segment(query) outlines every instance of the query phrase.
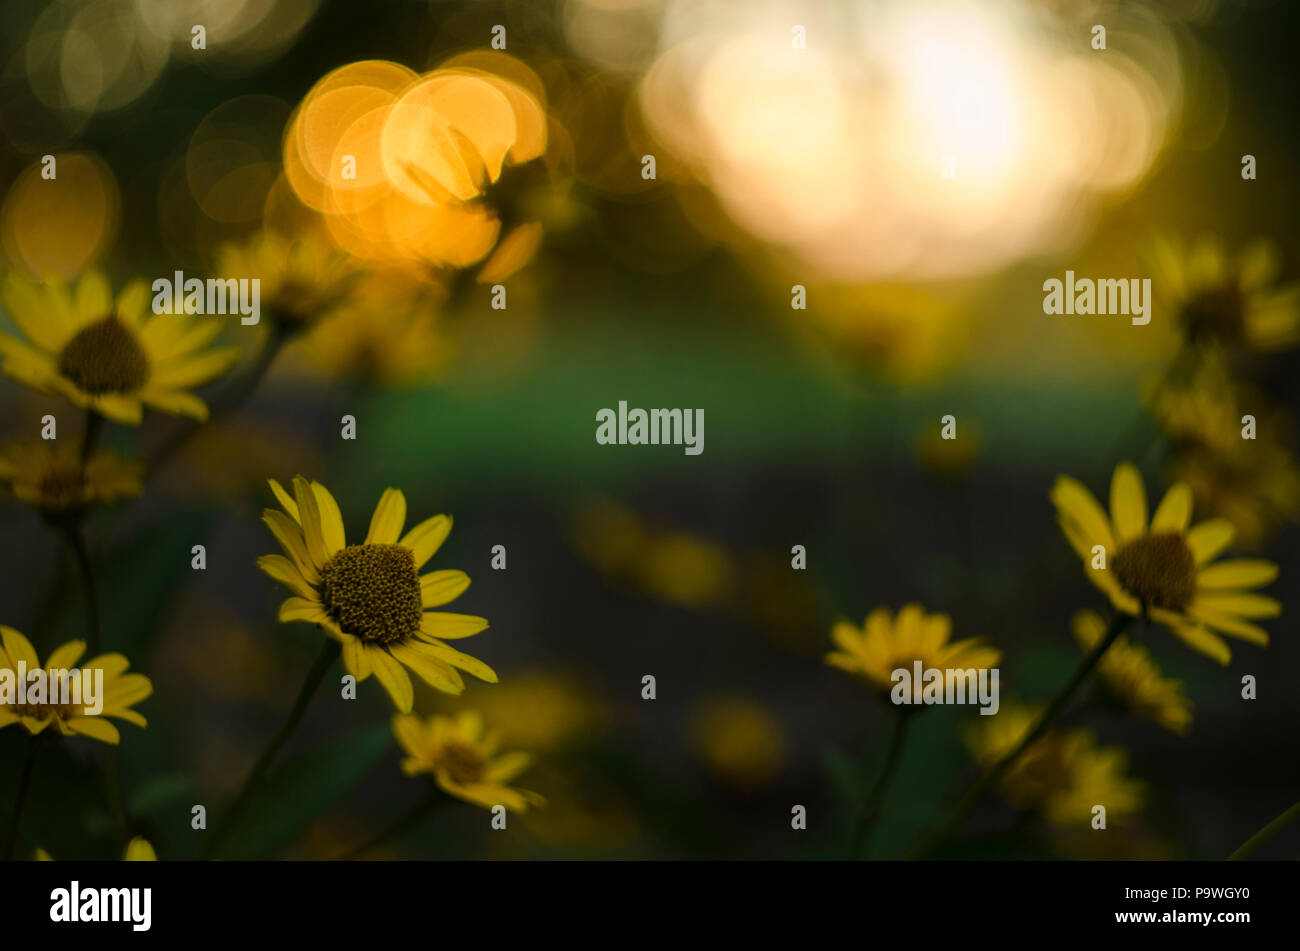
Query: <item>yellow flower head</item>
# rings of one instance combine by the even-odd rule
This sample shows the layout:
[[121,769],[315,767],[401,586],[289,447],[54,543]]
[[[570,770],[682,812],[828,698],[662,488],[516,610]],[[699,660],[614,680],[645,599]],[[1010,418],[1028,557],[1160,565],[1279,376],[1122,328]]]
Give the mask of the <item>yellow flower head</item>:
[[260,300],[282,328],[292,331],[302,329],[330,313],[344,301],[357,274],[346,255],[331,249],[322,240],[307,237],[289,240],[265,231],[243,245],[227,245],[218,253],[217,274],[224,279],[260,279]]
[[454,718],[437,715],[424,719],[412,714],[396,715],[393,720],[393,731],[399,744],[407,755],[402,762],[402,770],[407,776],[431,775],[443,791],[464,801],[490,809],[501,804],[511,811],[523,813],[531,806],[545,805],[545,800],[535,792],[509,787],[509,783],[530,765],[532,758],[529,754],[518,752],[499,754],[500,738],[495,732],[485,732],[482,716],[474,711],[464,711]]
[[752,790],[765,786],[777,776],[783,764],[786,746],[784,731],[774,717],[760,704],[742,697],[721,697],[708,702],[694,713],[691,724],[692,741],[697,753],[711,774],[725,784],[739,790]]
[[[102,670],[102,696],[95,698],[100,710],[94,714],[82,703],[64,703],[65,696],[43,696],[37,701],[29,694],[22,705],[3,685],[17,683],[20,662],[28,673],[42,668],[33,646],[20,632],[0,625],[0,728],[19,723],[34,736],[51,727],[66,736],[81,734],[109,744],[119,744],[121,734],[108,718],[121,719],[141,727],[148,725],[146,719],[132,708],[153,693],[152,681],[142,674],[126,672],[129,665],[127,658],[119,654],[102,655],[76,667],[87,646],[81,641],[70,642],[53,651],[45,665],[47,683],[56,684],[60,672],[78,670],[83,684]],[[83,690],[80,699],[87,699]]]
[[109,449],[96,450],[84,464],[74,443],[52,443],[43,439],[13,445],[0,449],[0,484],[7,484],[17,498],[51,514],[80,511],[99,503],[140,495],[144,489],[141,480],[142,468],[137,461],[124,459]]
[[[827,654],[825,660],[831,665],[866,679],[880,690],[888,692],[894,687],[892,676],[895,669],[904,668],[911,672],[916,661],[920,661],[925,669],[984,669],[996,666],[1001,656],[1000,650],[985,645],[982,639],[974,638],[951,642],[951,620],[946,614],[927,615],[919,604],[909,604],[900,610],[894,620],[887,608],[877,608],[866,619],[861,630],[844,619],[834,623],[830,636],[839,650]],[[914,683],[916,703],[921,701],[922,683]]]
[[0,355],[6,375],[43,393],[63,396],[75,404],[122,423],[139,425],[145,405],[164,412],[206,420],[208,407],[187,389],[211,381],[229,370],[239,356],[234,347],[206,349],[222,329],[222,321],[182,315],[149,315],[149,289],[143,281],[130,282],[114,301],[104,275],[94,271],[83,274],[74,290],[55,278],[38,284],[14,273],[6,277],[1,296],[26,340],[0,331]]
[[1063,533],[1084,562],[1086,574],[1119,611],[1162,623],[1192,648],[1226,665],[1232,654],[1217,632],[1263,646],[1268,643],[1268,633],[1248,620],[1278,616],[1282,607],[1276,600],[1249,591],[1274,580],[1278,566],[1265,560],[1244,559],[1210,563],[1231,544],[1236,530],[1224,519],[1211,519],[1190,528],[1193,496],[1189,487],[1181,482],[1171,486],[1148,523],[1146,494],[1140,474],[1132,464],[1122,463],[1115,469],[1111,485],[1109,518],[1088,489],[1071,477],[1059,476],[1051,492]]
[[286,554],[260,557],[258,567],[294,593],[279,608],[280,622],[305,621],[319,625],[329,637],[341,642],[344,667],[361,682],[374,674],[402,713],[412,710],[413,690],[408,669],[437,690],[458,695],[465,686],[457,668],[493,684],[498,678],[488,665],[447,645],[444,640],[469,637],[489,627],[482,617],[426,610],[450,603],[468,587],[471,579],[461,570],[441,570],[419,575],[451,531],[452,519],[444,514],[431,517],[403,534],[407,504],[403,492],[390,488],[380,497],[363,544],[347,545],[339,507],[325,486],[296,476],[293,497],[274,479],[269,482],[284,511],[264,510],[263,518]]
[[1207,235],[1188,248],[1165,238],[1156,239],[1151,250],[1154,278],[1153,287],[1169,295],[1188,340],[1198,343],[1215,342],[1231,346],[1242,345],[1261,350],[1276,350],[1294,345],[1300,338],[1300,285],[1273,287],[1280,268],[1278,251],[1272,243],[1262,238],[1251,243],[1235,259],[1228,256],[1219,242]]
[[[1124,775],[1127,759],[1124,749],[1099,747],[1088,730],[1062,730],[1053,728],[1032,743],[1010,767],[1001,781],[1002,793],[1015,808],[1037,810],[1055,825],[1067,828],[1086,828],[1093,818],[1092,810],[1097,804],[1105,807],[1108,821],[1121,820],[1140,811],[1144,793],[1143,784]],[[1038,719],[1042,709],[1005,703],[997,715],[978,718],[965,729],[965,742],[978,762],[987,769],[1013,750]]]
[[[1163,678],[1159,668],[1144,647],[1131,643],[1121,635],[1102,657],[1098,665],[1099,674],[1112,694],[1135,715],[1155,721],[1175,733],[1185,734],[1191,725],[1191,701],[1184,696],[1182,682]],[[1106,626],[1101,617],[1092,611],[1080,610],[1072,617],[1071,626],[1076,639],[1085,653],[1090,652],[1104,637]]]

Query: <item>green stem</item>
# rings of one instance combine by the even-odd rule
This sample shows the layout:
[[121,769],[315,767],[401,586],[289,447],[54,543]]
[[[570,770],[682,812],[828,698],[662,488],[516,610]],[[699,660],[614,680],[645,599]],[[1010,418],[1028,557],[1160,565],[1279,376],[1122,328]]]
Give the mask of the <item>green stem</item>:
[[120,846],[124,849],[129,842],[131,823],[123,794],[116,748],[109,748],[100,753],[100,765],[105,787],[105,792],[110,815],[116,827]]
[[89,656],[92,658],[100,656],[101,646],[101,639],[97,592],[92,565],[83,528],[79,523],[67,527],[64,533],[68,544],[74,555],[81,579],[86,622],[86,633]]
[[93,410],[87,410],[86,423],[81,444],[80,457],[83,464],[89,460],[97,445],[104,423],[104,417]]
[[274,759],[296,730],[325,675],[339,655],[339,646],[337,642],[327,639],[303,683],[294,705],[286,721],[257,760],[225,818],[215,831],[204,852],[205,857],[215,857],[225,842],[247,804],[249,797],[262,782]]
[[1117,638],[1121,635],[1132,619],[1129,615],[1117,611],[1112,619],[1103,638],[1085,658],[1033,726],[1015,747],[986,772],[976,784],[962,799],[947,820],[913,847],[911,858],[922,858],[951,835],[1029,747],[1043,735]]
[[449,801],[447,796],[441,793],[436,787],[432,787],[428,796],[405,814],[393,824],[371,839],[341,855],[334,861],[347,861],[354,860],[388,841],[398,837],[413,828],[432,812]]
[[892,780],[901,759],[901,753],[904,746],[908,724],[911,718],[905,708],[899,707],[897,711],[897,717],[891,737],[883,768],[866,799],[852,844],[850,858],[862,858],[881,809],[884,794]]
[[23,763],[20,772],[13,811],[6,836],[3,854],[4,861],[13,861],[23,811],[30,786],[36,757],[37,737],[29,734],[26,741]]
[[1237,861],[1247,858],[1260,846],[1266,843],[1276,835],[1300,817],[1300,800],[1256,833],[1228,857],[1228,861]]

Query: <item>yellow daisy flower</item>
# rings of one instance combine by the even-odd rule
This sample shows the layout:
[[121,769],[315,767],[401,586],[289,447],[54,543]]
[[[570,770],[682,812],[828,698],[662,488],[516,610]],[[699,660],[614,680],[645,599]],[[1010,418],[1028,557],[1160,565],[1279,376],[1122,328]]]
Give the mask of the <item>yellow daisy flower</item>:
[[223,375],[238,359],[237,347],[206,349],[222,329],[222,321],[179,315],[149,315],[149,287],[141,280],[130,282],[114,301],[104,275],[91,270],[82,276],[74,289],[53,278],[39,284],[12,273],[5,279],[0,295],[26,340],[0,331],[0,353],[4,374],[41,392],[60,396],[117,422],[138,426],[145,405],[163,412],[206,420],[208,411],[204,402],[187,390]]
[[[1119,748],[1099,747],[1090,731],[1051,729],[1029,746],[1002,778],[1001,789],[1008,802],[1019,810],[1036,810],[1055,825],[1072,829],[1091,823],[1094,805],[1105,806],[1108,823],[1138,813],[1144,797],[1144,784],[1125,776],[1126,752]],[[1017,746],[1041,715],[1041,709],[1005,703],[997,716],[976,718],[963,732],[966,744],[980,764],[989,769]]]
[[305,621],[319,625],[327,635],[341,643],[344,667],[360,682],[374,674],[402,713],[412,710],[413,690],[407,669],[439,691],[458,695],[465,686],[457,668],[493,684],[497,675],[486,664],[447,645],[443,640],[469,637],[489,627],[486,618],[427,610],[448,604],[467,588],[471,579],[461,570],[441,570],[418,575],[451,531],[452,519],[445,515],[433,516],[403,534],[407,503],[401,491],[387,488],[377,505],[364,543],[348,545],[337,502],[323,485],[296,476],[292,497],[273,479],[269,484],[285,511],[264,510],[263,519],[286,554],[259,557],[258,567],[294,593],[279,608],[280,622]]
[[[832,627],[831,638],[839,650],[828,653],[825,658],[828,664],[864,678],[886,694],[894,688],[892,677],[894,670],[904,668],[911,672],[916,661],[921,661],[923,669],[987,669],[997,665],[1001,657],[1000,651],[987,645],[978,638],[950,642],[951,620],[946,614],[927,615],[919,604],[909,604],[899,611],[895,619],[887,608],[877,608],[866,619],[862,629],[845,620],[837,621]],[[915,699],[919,704],[923,685],[914,683]]]
[[513,788],[507,785],[532,763],[530,754],[515,752],[498,755],[501,739],[494,731],[486,733],[481,715],[473,711],[465,711],[453,718],[435,715],[426,719],[410,714],[398,715],[393,718],[393,730],[399,744],[407,755],[400,766],[407,776],[431,775],[442,790],[452,796],[489,809],[499,804],[514,812],[525,813],[530,806],[546,805],[542,796],[528,790]]
[[[1101,677],[1112,694],[1135,715],[1152,720],[1177,734],[1185,734],[1191,725],[1191,701],[1184,696],[1182,682],[1163,678],[1160,669],[1143,646],[1131,643],[1121,634],[1101,659],[1098,668]],[[1071,625],[1074,636],[1085,653],[1090,653],[1104,637],[1107,624],[1095,612],[1082,610],[1075,613]]]
[[346,297],[357,273],[347,256],[329,248],[321,239],[306,237],[289,240],[268,232],[263,232],[247,243],[227,245],[218,252],[217,275],[225,279],[260,279],[260,301],[283,329],[294,331],[304,328],[333,311]]
[[1168,238],[1154,240],[1150,255],[1154,274],[1153,287],[1173,304],[1188,340],[1198,343],[1214,341],[1228,345],[1242,344],[1258,350],[1274,350],[1294,345],[1300,338],[1300,284],[1273,287],[1281,265],[1275,245],[1263,238],[1250,243],[1236,258],[1230,257],[1216,239],[1206,236],[1187,248]]
[[[0,728],[19,723],[34,736],[51,727],[66,736],[80,734],[115,746],[120,740],[118,729],[109,721],[109,717],[121,719],[140,727],[148,725],[146,719],[132,708],[153,693],[152,681],[142,674],[126,672],[130,662],[121,654],[102,655],[76,667],[86,648],[83,641],[72,641],[55,650],[47,660],[44,669],[49,672],[79,669],[83,678],[88,678],[96,671],[103,671],[102,709],[97,713],[90,713],[83,704],[65,704],[54,702],[32,703],[30,696],[22,706],[0,693]],[[32,644],[17,630],[0,625],[0,671],[11,671],[10,678],[16,681],[20,663],[25,663],[27,673],[42,668]]]
[[45,512],[54,513],[82,511],[95,504],[140,495],[143,491],[141,463],[125,459],[109,449],[96,450],[83,465],[78,448],[70,442],[61,444],[43,440],[14,444],[0,450],[0,484],[6,484],[17,498]]
[[1248,591],[1271,582],[1277,575],[1277,565],[1253,558],[1210,563],[1231,544],[1236,531],[1231,523],[1215,518],[1189,528],[1192,510],[1192,492],[1185,483],[1175,483],[1167,492],[1148,524],[1146,495],[1141,476],[1131,463],[1121,463],[1114,472],[1110,491],[1110,518],[1085,486],[1068,476],[1059,476],[1051,492],[1063,533],[1084,563],[1088,578],[1106,595],[1117,610],[1133,616],[1145,616],[1164,625],[1194,649],[1226,665],[1232,653],[1217,632],[1265,647],[1269,635],[1249,620],[1278,616],[1282,607],[1276,600]]

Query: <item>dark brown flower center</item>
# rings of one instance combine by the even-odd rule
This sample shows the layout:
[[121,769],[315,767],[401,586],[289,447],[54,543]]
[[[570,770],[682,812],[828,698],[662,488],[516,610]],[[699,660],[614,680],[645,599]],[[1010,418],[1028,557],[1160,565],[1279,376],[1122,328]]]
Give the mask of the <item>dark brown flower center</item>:
[[88,483],[84,470],[79,467],[74,469],[56,470],[46,473],[39,482],[40,504],[44,509],[61,510],[77,506],[84,502]]
[[134,334],[114,313],[78,331],[64,347],[58,358],[58,372],[84,392],[92,395],[135,392],[149,380],[150,360]]
[[1196,566],[1193,554],[1181,533],[1157,533],[1136,538],[1122,547],[1113,559],[1112,567],[1121,586],[1145,605],[1183,612],[1190,603],[1196,590]]
[[1182,318],[1190,336],[1199,339],[1212,339],[1228,342],[1240,341],[1244,330],[1245,316],[1245,300],[1240,290],[1234,284],[1199,292],[1185,304],[1182,313]]
[[322,600],[331,616],[345,632],[372,642],[389,643],[409,636],[420,628],[423,608],[421,587],[412,552],[404,546],[393,544],[350,545],[333,556],[322,569]]
[[438,759],[438,766],[445,770],[453,781],[460,785],[472,784],[482,780],[486,765],[482,756],[473,748],[463,744],[453,743],[442,747]]

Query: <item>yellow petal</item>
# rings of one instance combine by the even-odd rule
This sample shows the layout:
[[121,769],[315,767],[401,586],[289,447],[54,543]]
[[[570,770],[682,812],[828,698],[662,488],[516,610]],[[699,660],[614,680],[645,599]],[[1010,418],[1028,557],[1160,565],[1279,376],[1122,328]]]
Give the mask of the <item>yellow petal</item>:
[[67,722],[67,726],[70,731],[113,745],[120,744],[120,734],[116,727],[105,718],[97,716],[89,717],[72,717]]
[[432,687],[448,694],[459,695],[464,689],[463,679],[447,664],[435,657],[422,653],[414,647],[397,642],[388,646],[392,656]]
[[1218,563],[1205,567],[1197,573],[1197,585],[1199,589],[1242,589],[1258,587],[1272,582],[1278,576],[1278,566],[1272,562],[1260,559],[1237,559]]
[[1165,532],[1185,532],[1190,521],[1192,510],[1192,492],[1186,483],[1178,482],[1167,491],[1155,512],[1150,529],[1152,533]]
[[413,703],[413,689],[409,676],[399,662],[383,649],[367,646],[366,651],[368,660],[375,676],[388,693],[398,711],[409,714]]
[[1090,491],[1075,479],[1067,476],[1058,476],[1050,495],[1062,518],[1072,523],[1078,529],[1080,540],[1086,551],[1096,544],[1104,545],[1108,552],[1113,552],[1116,547],[1108,518]]
[[299,509],[304,541],[312,562],[318,569],[324,566],[329,557],[324,540],[321,514],[312,484],[300,476],[296,476],[293,481],[295,496]]
[[1114,471],[1111,485],[1110,504],[1116,541],[1120,546],[1144,534],[1147,528],[1147,508],[1145,491],[1141,477],[1136,468],[1131,463],[1121,463]]
[[266,574],[282,584],[294,593],[305,599],[314,600],[318,598],[318,593],[305,579],[294,563],[288,558],[282,555],[268,555],[257,558],[257,565]]
[[1205,626],[1232,637],[1260,646],[1267,646],[1269,642],[1269,635],[1264,629],[1248,621],[1235,617],[1192,607],[1197,619]]
[[25,663],[29,671],[40,667],[39,659],[34,648],[29,640],[17,630],[0,625],[0,640],[3,644],[4,650],[13,664]]
[[1269,618],[1278,616],[1281,612],[1281,604],[1276,600],[1266,596],[1250,593],[1225,592],[1213,594],[1198,594],[1191,605],[1190,614],[1202,611],[1218,614],[1248,618]]
[[397,542],[404,526],[406,514],[406,501],[404,495],[400,490],[388,487],[383,494],[375,509],[365,541],[366,544],[392,544]]
[[1184,624],[1170,625],[1171,631],[1180,639],[1195,650],[1225,666],[1231,661],[1231,653],[1226,643],[1220,638],[1207,630],[1203,627]]
[[345,668],[360,682],[368,679],[372,671],[364,643],[361,639],[347,635],[342,641],[341,651]]
[[86,645],[84,641],[77,640],[65,644],[55,650],[46,660],[45,667],[49,670],[71,670],[85,653]]
[[481,617],[445,612],[424,612],[420,631],[421,635],[441,639],[457,639],[472,636],[486,629],[489,625],[487,620]]
[[435,553],[448,536],[452,526],[452,519],[446,515],[437,515],[422,522],[412,529],[400,540],[400,544],[413,550],[416,569],[419,570]]
[[296,502],[277,480],[273,479],[269,479],[268,481],[274,495],[279,502],[286,513],[296,522],[300,523],[300,519],[299,510]]
[[1207,563],[1229,546],[1235,535],[1235,529],[1232,524],[1224,519],[1211,519],[1196,525],[1187,532],[1186,541],[1193,554],[1197,566]]
[[262,519],[271,531],[285,552],[292,560],[309,584],[316,585],[320,583],[320,577],[318,569],[307,549],[300,525],[283,512],[268,509],[263,512]]
[[442,606],[454,600],[467,589],[470,583],[470,578],[465,572],[457,570],[439,570],[421,578],[422,601],[424,609]]
[[329,491],[320,482],[312,482],[312,489],[316,499],[321,520],[322,537],[327,556],[331,556],[346,547],[345,528],[337,502]]
[[321,602],[300,597],[292,597],[285,600],[280,607],[278,613],[278,620],[282,623],[301,621],[313,623],[319,623],[329,618]]

